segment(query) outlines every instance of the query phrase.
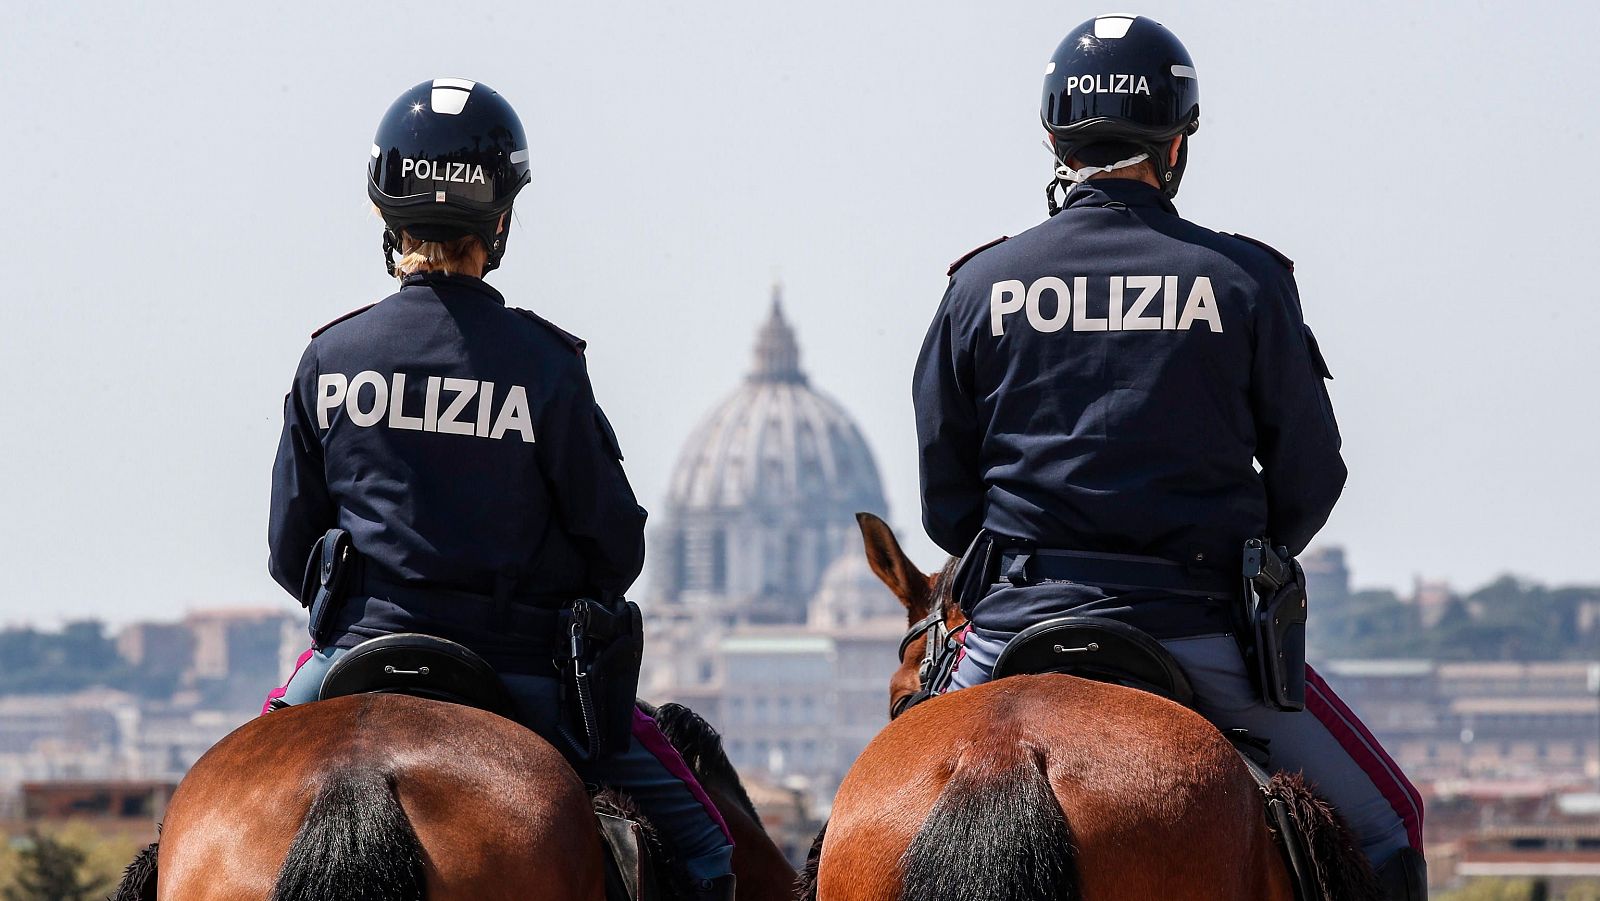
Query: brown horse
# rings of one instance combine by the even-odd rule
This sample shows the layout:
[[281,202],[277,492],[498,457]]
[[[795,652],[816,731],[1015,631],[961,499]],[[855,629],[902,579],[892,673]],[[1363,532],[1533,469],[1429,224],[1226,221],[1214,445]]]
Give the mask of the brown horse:
[[[1012,677],[941,696],[898,715],[866,748],[841,785],[821,845],[813,889],[823,901],[1030,901],[1034,899],[1294,901],[1289,873],[1267,824],[1261,792],[1230,742],[1197,713],[1155,695],[1066,675]],[[955,631],[964,625],[945,588],[951,567],[940,577],[927,577],[911,563],[884,522],[865,514],[860,519],[871,567],[905,604],[911,624],[919,624],[931,609],[942,610],[944,625]],[[1317,804],[1297,779],[1277,779],[1273,786],[1315,820],[1309,830],[1326,896],[1342,899],[1378,898],[1371,873],[1325,805]],[[910,640],[890,688],[892,712],[917,689],[924,643]]]
[[[131,866],[117,899],[158,898],[162,901],[364,899],[383,901],[529,899],[603,901],[605,864],[590,796],[559,752],[536,734],[497,715],[458,705],[391,694],[367,694],[291,707],[252,721],[224,738],[198,761],[179,786],[166,812],[161,841]],[[678,707],[679,714],[661,723],[723,813],[737,844],[734,859],[740,901],[778,901],[791,893],[795,872],[764,832],[713,731],[691,712]]]

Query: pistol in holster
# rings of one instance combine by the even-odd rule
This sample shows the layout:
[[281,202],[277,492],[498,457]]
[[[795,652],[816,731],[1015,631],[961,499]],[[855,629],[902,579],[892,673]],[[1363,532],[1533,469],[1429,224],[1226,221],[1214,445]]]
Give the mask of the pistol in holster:
[[561,614],[565,639],[555,661],[560,674],[560,733],[580,760],[591,760],[625,750],[631,738],[643,647],[642,616],[638,605],[621,597],[609,603],[581,597]]
[[351,571],[355,568],[355,554],[350,535],[346,530],[335,528],[329,530],[314,543],[303,578],[299,599],[303,607],[309,610],[308,630],[315,646],[319,648],[326,642],[335,615],[342,605]]
[[1245,648],[1247,663],[1265,703],[1284,711],[1299,711],[1305,708],[1306,680],[1305,652],[1307,609],[1306,585],[1303,568],[1283,547],[1274,548],[1266,539],[1250,539],[1245,543],[1243,556],[1242,631],[1248,638]]

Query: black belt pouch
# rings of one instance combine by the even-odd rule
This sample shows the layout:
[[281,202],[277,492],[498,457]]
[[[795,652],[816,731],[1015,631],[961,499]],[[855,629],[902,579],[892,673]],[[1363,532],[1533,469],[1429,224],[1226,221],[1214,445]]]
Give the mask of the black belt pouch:
[[317,540],[313,546],[302,582],[300,599],[303,606],[309,609],[308,630],[315,646],[321,648],[329,638],[329,629],[342,602],[353,560],[353,548],[349,534],[346,530],[334,528],[330,530]]
[[978,603],[988,595],[997,579],[998,557],[1003,548],[1019,544],[1011,539],[1004,539],[987,529],[980,529],[958,562],[951,584],[952,596],[965,617],[970,620]]

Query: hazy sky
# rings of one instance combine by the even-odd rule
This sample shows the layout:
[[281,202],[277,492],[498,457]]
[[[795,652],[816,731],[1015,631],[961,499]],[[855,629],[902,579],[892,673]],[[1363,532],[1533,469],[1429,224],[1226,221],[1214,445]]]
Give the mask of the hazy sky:
[[[265,509],[284,392],[311,329],[389,292],[362,179],[376,119],[405,87],[441,74],[490,83],[518,107],[532,145],[533,184],[522,194],[506,264],[490,280],[509,297],[587,338],[595,388],[619,432],[640,499],[657,509],[679,447],[698,417],[742,377],[774,275],[782,276],[809,373],[857,416],[884,470],[894,521],[925,565],[939,557],[919,531],[909,372],[954,256],[1040,221],[1049,163],[1036,113],[1043,65],[1063,33],[1103,8],[1055,3],[153,4],[51,4],[0,0],[0,251],[9,256],[0,308],[0,624],[95,614],[117,621],[218,604],[290,603],[265,574]],[[1159,4],[1142,6],[1186,41],[1201,75],[1202,119],[1178,208],[1199,223],[1264,239],[1295,259],[1307,314],[1329,359],[1352,478],[1322,541],[1346,544],[1358,583],[1405,585],[1417,574],[1471,586],[1507,569],[1551,581],[1600,581],[1596,406],[1600,293],[1594,280],[1600,13],[1575,3]]]

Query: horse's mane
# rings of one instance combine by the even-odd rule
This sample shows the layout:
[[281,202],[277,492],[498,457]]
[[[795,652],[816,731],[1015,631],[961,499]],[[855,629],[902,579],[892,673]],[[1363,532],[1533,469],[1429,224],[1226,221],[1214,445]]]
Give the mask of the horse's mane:
[[794,901],[817,901],[818,877],[821,850],[824,843],[828,824],[824,821],[813,841],[807,855],[804,867],[797,873]]
[[[110,897],[109,901],[156,901],[156,891],[158,867],[158,842],[147,845],[125,869],[123,876],[114,894]],[[160,823],[157,827],[159,839]]]
[[680,754],[698,779],[704,782],[717,784],[742,805],[745,812],[759,823],[759,816],[737,772],[725,754],[720,734],[702,717],[686,706],[670,702],[655,709],[640,701],[642,709],[655,720],[663,733]]
[[1381,901],[1384,895],[1375,875],[1346,823],[1329,802],[1319,796],[1301,773],[1279,772],[1273,775],[1267,788],[1268,795],[1288,803],[1311,851],[1312,865],[1323,897],[1364,901]]
[[948,620],[951,606],[954,602],[954,586],[955,576],[960,564],[960,558],[950,557],[935,577],[930,592],[930,604],[936,604],[944,619]]
[[641,812],[634,798],[613,788],[605,788],[592,799],[595,813],[619,817],[632,821],[637,827],[640,840],[655,872],[660,901],[686,901],[694,895],[690,885],[690,877],[681,860],[674,853],[674,846],[664,840],[656,824]]

